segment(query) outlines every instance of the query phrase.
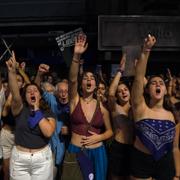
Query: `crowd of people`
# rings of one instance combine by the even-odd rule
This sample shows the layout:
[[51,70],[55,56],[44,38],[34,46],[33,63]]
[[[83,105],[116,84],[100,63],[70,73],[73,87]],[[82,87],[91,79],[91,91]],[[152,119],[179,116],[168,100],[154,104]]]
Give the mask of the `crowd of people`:
[[95,73],[90,67],[85,70],[83,67],[82,55],[87,51],[88,45],[86,34],[79,34],[75,39],[75,43],[69,73],[69,77],[65,79],[54,79],[49,73],[50,66],[46,64],[40,64],[35,77],[31,78],[26,74],[25,63],[18,64],[14,51],[6,63],[8,75],[8,80],[0,79],[0,110],[1,120],[0,143],[0,157],[1,179],[8,180],[98,180],[180,180],[180,75],[174,76],[168,68],[166,75],[159,74],[146,77],[146,72],[148,60],[152,49],[156,42],[156,38],[150,34],[145,38],[140,55],[134,66],[135,70],[133,81],[124,81],[123,74],[126,64],[126,54],[123,54],[117,72],[114,77],[110,80],[105,79],[101,69]]

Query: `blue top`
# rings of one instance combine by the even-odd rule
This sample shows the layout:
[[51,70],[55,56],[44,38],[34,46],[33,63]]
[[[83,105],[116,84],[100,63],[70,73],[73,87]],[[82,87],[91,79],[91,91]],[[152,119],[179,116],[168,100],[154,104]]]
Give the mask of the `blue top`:
[[56,117],[56,128],[54,133],[50,140],[50,144],[53,152],[54,152],[55,156],[55,164],[60,164],[62,162],[65,150],[65,146],[64,141],[63,143],[59,137],[60,132],[61,134],[61,129],[64,123],[62,118],[62,114],[65,113],[69,113],[69,106],[68,104],[64,105],[60,104],[59,100],[52,94],[48,93],[49,92],[44,92],[43,95],[43,97],[47,103],[48,103]]
[[136,134],[137,136],[145,146],[146,146],[153,156],[155,160],[159,160],[163,155],[172,150],[173,146],[173,141],[175,134],[175,123],[169,120],[148,119],[142,119],[144,120],[137,121],[135,126],[136,130]]

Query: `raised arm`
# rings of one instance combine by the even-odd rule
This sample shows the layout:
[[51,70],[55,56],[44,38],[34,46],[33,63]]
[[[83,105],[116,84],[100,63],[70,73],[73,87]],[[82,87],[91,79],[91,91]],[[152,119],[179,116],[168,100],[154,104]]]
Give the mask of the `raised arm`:
[[29,78],[27,74],[25,72],[25,66],[26,66],[25,62],[22,62],[19,66],[19,63],[17,63],[17,67],[16,67],[19,73],[19,75],[20,73],[22,77],[23,77],[25,85],[26,84],[30,84],[31,83]]
[[103,77],[102,68],[102,64],[101,66],[100,64],[96,66],[96,72],[97,70],[96,74],[97,72],[97,77],[100,82],[106,83]]
[[86,36],[83,34],[79,34],[77,38],[75,38],[75,42],[74,51],[72,62],[70,67],[69,78],[69,91],[70,105],[76,104],[78,100],[78,96],[79,96],[77,91],[78,87],[78,79],[79,65],[81,56],[86,50],[88,46],[88,44],[86,42]]
[[81,59],[80,62],[79,73],[80,77],[82,77],[84,70],[83,66],[84,62],[84,59]]
[[119,82],[122,76],[123,71],[124,73],[126,58],[126,54],[123,54],[123,55],[120,62],[120,66],[118,71],[112,81],[109,88],[109,91],[108,104],[111,111],[115,111],[116,99],[115,95],[116,93]]
[[8,115],[11,108],[12,99],[12,95],[13,94],[9,93],[8,97],[4,105],[2,112],[2,116],[5,117]]
[[12,112],[14,116],[18,115],[21,110],[23,106],[22,98],[21,97],[18,86],[16,75],[16,62],[17,64],[14,52],[12,52],[12,57],[10,57],[10,58],[6,63],[8,70],[8,80],[9,86],[12,96],[12,104],[11,106]]
[[174,96],[173,95],[174,87],[174,80],[171,72],[169,68],[167,68],[167,75],[168,81],[167,92],[170,97]]
[[0,72],[0,92],[3,87],[1,74]]
[[35,80],[34,82],[40,87],[43,77],[44,74],[49,72],[49,66],[45,64],[40,64],[38,68],[38,70],[36,75]]
[[[155,37],[150,35],[147,35],[149,36],[145,39],[141,54],[139,59],[136,65],[135,72],[135,76],[132,88],[132,92],[131,96],[133,112],[136,113],[133,115],[137,116],[144,112],[146,105],[143,94],[144,90],[144,76],[145,78],[147,64],[151,49],[154,45],[156,41]],[[135,119],[137,118],[136,116]],[[138,111],[138,115],[137,113]]]

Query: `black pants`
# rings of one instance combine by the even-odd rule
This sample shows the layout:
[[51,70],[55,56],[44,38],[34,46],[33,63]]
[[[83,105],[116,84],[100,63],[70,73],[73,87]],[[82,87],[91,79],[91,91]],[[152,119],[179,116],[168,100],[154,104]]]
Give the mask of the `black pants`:
[[133,148],[131,152],[130,165],[130,172],[132,176],[139,178],[147,178],[152,177],[156,179],[157,180],[172,180],[175,175],[175,171],[173,153],[171,152],[169,152],[163,156],[160,160],[156,161],[154,160],[153,156],[142,152],[135,148]]
[[111,174],[118,176],[129,176],[130,174],[129,167],[130,169],[130,154],[132,147],[132,145],[124,144],[120,143],[115,140],[112,143],[109,154],[109,169]]

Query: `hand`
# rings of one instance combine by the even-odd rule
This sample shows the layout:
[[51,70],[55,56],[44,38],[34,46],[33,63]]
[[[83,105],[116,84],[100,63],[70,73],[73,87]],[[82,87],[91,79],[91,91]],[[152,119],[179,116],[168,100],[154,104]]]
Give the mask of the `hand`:
[[86,50],[88,46],[88,43],[86,41],[87,38],[85,34],[79,34],[75,39],[74,54],[78,54],[79,55],[83,54]]
[[24,71],[25,71],[26,64],[27,63],[23,62],[20,64],[20,68]]
[[6,64],[9,72],[11,72],[15,73],[16,72],[16,68],[17,64],[14,51],[12,51],[12,55],[9,59],[9,60],[6,61]]
[[171,72],[169,68],[167,68],[167,77],[169,80],[170,81],[174,80],[173,79]]
[[20,66],[18,61],[17,63],[16,61],[16,69],[18,70]]
[[49,68],[50,68],[48,65],[44,64],[40,64],[39,67],[38,71],[40,74],[44,74],[49,72]]
[[91,131],[87,131],[91,134],[93,135],[87,137],[83,137],[81,142],[83,146],[89,146],[101,141],[101,135],[95,133]]
[[125,52],[122,56],[120,63],[120,66],[119,67],[121,72],[124,72],[125,68],[126,60],[126,56]]
[[156,42],[156,38],[153,36],[152,36],[149,34],[147,38],[145,38],[143,47],[143,51],[150,51],[152,47],[153,47]]
[[102,94],[100,93],[102,92],[97,91],[97,100],[103,103],[104,102],[108,99]]

